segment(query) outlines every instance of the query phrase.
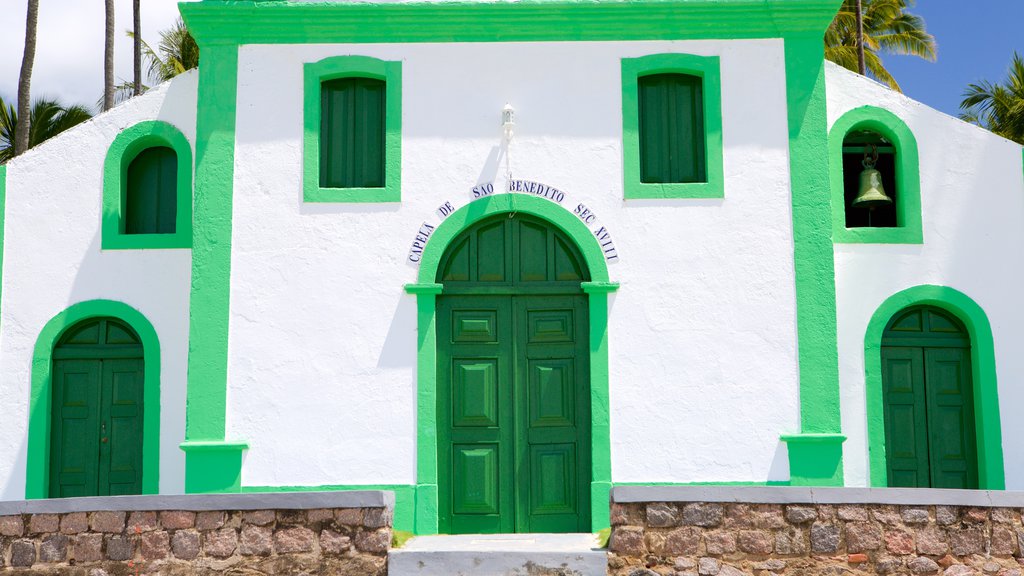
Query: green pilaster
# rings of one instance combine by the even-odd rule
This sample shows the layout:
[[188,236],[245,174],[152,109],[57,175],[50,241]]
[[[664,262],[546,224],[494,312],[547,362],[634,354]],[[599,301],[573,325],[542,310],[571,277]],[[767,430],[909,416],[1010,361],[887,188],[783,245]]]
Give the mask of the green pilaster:
[[241,455],[247,447],[244,442],[227,442],[225,436],[232,214],[233,176],[238,44],[201,44],[203,63],[199,71],[192,265],[186,421],[186,438],[181,447],[186,453],[185,492],[240,492]]
[[789,118],[792,197],[801,419],[801,434],[785,435],[781,439],[788,444],[791,484],[831,486],[843,484],[841,428],[834,260],[832,238],[823,42],[820,35],[801,35],[785,39],[788,112]]

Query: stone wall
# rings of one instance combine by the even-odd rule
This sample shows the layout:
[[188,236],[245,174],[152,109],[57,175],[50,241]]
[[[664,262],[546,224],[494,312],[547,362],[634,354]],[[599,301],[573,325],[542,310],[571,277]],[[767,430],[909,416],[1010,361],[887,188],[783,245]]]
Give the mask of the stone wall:
[[1024,526],[1022,522],[1024,494],[957,490],[748,488],[629,488],[614,488],[612,497],[609,575],[616,576],[674,575],[679,576],[801,576],[873,574],[1021,576],[1024,571]]
[[259,494],[204,496],[88,498],[0,503],[0,574],[56,574],[77,576],[235,574],[381,575],[386,574],[386,557],[392,534],[393,496],[390,492],[339,492],[299,494]]

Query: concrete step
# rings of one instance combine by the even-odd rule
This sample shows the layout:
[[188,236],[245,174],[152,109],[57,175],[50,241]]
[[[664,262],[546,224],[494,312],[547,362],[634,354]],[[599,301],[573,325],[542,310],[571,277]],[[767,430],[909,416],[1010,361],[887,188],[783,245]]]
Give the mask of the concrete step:
[[401,549],[391,550],[388,557],[388,576],[604,576],[608,570],[606,550],[597,548],[597,537],[592,534],[500,534],[496,535],[451,535],[421,536],[410,539]]

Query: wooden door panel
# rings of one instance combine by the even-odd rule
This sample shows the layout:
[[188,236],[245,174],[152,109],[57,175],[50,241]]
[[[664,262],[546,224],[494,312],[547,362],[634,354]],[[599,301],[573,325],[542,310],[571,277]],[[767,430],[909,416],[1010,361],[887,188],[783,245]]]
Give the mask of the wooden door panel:
[[55,392],[52,422],[50,496],[57,497],[89,496],[97,494],[98,460],[99,405],[101,400],[101,362],[96,360],[60,360],[55,362],[53,375]]
[[530,481],[530,516],[543,515],[575,515],[577,511],[577,499],[576,495],[577,485],[575,481],[577,464],[575,443],[531,445],[529,457],[531,474]]
[[907,347],[882,347],[883,392],[886,404],[885,416],[886,456],[890,485],[904,487],[929,487],[928,439],[926,414],[924,404],[925,393],[924,362],[922,349]]
[[453,446],[453,477],[455,484],[453,504],[453,513],[458,514],[485,514],[496,515],[500,513],[499,500],[500,448],[498,444],[458,444]]
[[576,402],[574,362],[572,358],[561,359],[529,361],[528,389],[529,419],[528,424],[529,428],[548,427],[574,427]]
[[101,411],[101,420],[107,424],[105,434],[101,437],[100,452],[100,476],[99,490],[101,495],[108,494],[113,495],[141,493],[142,448],[141,450],[143,379],[142,361],[137,359],[108,359],[103,361],[103,385],[104,401]]
[[927,387],[927,406],[929,414],[930,449],[932,486],[939,488],[977,488],[975,427],[973,415],[973,391],[968,350],[956,348],[928,348],[924,350]]
[[499,427],[498,402],[498,359],[460,359],[453,360],[452,386],[453,390],[452,427]]

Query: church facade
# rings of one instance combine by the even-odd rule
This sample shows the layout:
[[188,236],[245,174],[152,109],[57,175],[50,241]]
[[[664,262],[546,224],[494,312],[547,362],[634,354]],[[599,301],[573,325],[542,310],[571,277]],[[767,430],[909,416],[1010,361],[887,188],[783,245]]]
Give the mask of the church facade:
[[0,499],[94,495],[376,489],[396,492],[395,527],[420,533],[581,532],[607,527],[609,490],[618,485],[724,484],[1024,489],[1024,456],[1012,441],[1022,435],[1024,315],[1017,289],[1024,273],[1016,255],[1024,242],[1024,157],[1020,147],[824,61],[821,39],[839,0],[341,3],[203,0],[180,7],[202,50],[202,65],[0,166],[4,205],[0,345]]

